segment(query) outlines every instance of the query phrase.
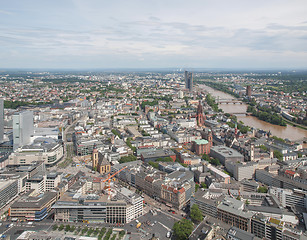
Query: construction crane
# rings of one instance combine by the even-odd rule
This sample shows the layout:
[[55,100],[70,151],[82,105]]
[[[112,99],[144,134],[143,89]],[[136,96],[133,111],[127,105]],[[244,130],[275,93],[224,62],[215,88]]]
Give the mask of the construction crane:
[[126,166],[123,168],[111,175],[109,172],[108,176],[109,177],[102,181],[103,183],[107,181],[108,181],[108,194],[110,198],[111,185],[111,181],[112,177],[113,177],[128,167]]

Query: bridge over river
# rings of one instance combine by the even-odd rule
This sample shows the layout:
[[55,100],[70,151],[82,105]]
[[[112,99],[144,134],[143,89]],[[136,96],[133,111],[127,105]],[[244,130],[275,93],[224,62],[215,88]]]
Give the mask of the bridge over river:
[[243,102],[239,99],[229,99],[231,98],[227,99],[223,99],[217,98],[216,101],[217,104],[243,104]]

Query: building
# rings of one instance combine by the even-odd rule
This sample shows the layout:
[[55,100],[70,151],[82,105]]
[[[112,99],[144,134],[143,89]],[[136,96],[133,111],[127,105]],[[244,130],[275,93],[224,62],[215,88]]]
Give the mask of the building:
[[42,173],[38,173],[36,174],[27,180],[26,185],[26,191],[34,190],[36,194],[37,193],[44,193],[46,189],[45,190],[46,182],[46,175]]
[[198,155],[203,156],[201,155],[205,154],[209,155],[210,153],[210,148],[211,144],[206,140],[204,139],[199,139],[192,142],[192,151],[193,151]]
[[282,240],[295,240],[306,239],[306,236],[303,235],[302,231],[287,224],[284,221],[270,217],[267,217],[260,213],[258,213],[253,215],[251,219],[251,233],[255,235],[257,237],[261,239]]
[[257,192],[258,187],[259,187],[257,182],[253,180],[251,181],[249,181],[245,179],[244,178],[241,182],[241,191],[248,192]]
[[210,164],[207,166],[210,172],[215,178],[221,182],[225,183],[226,184],[230,184],[230,176],[227,174],[216,168]]
[[44,219],[48,214],[48,213],[51,209],[51,206],[56,202],[57,196],[57,192],[46,192],[42,194],[37,195],[34,190],[32,190],[27,193],[11,205],[9,212],[9,216],[12,218],[18,218],[19,220],[36,221],[40,221]]
[[9,179],[1,179],[0,182],[0,209],[3,207],[14,198],[18,195],[19,191],[18,184],[18,180]]
[[280,188],[291,189],[297,189],[305,191],[307,191],[307,181],[302,179],[299,177],[291,178],[281,175],[280,176],[281,172],[280,170],[279,175],[274,175],[269,172],[260,169],[256,169],[255,174],[255,179],[269,186],[272,186]]
[[228,230],[226,238],[232,240],[253,240],[255,239],[255,235],[240,229],[236,227],[232,227]]
[[[168,205],[177,209],[180,209],[190,201],[191,196],[193,196],[195,192],[194,174],[190,171],[183,171],[179,170],[181,171],[175,171],[169,174],[168,175],[168,176],[165,180],[160,182],[156,181],[161,184],[161,191],[160,200]],[[155,184],[153,184],[153,197],[156,193],[154,191]]]
[[297,189],[285,189],[274,187],[270,187],[269,189],[269,193],[277,197],[283,207],[290,207],[288,208],[295,207],[299,207],[304,208],[306,207],[305,202],[305,200],[307,196],[307,192]]
[[0,99],[0,143],[4,142],[3,141],[4,135],[4,100],[2,99]]
[[63,145],[61,141],[50,138],[36,138],[32,144],[22,146],[15,150],[9,157],[8,161],[8,165],[19,166],[26,165],[30,165],[34,162],[39,161],[43,161],[46,166],[51,166],[55,164],[63,158],[64,154],[64,149]]
[[224,165],[225,165],[226,161],[240,162],[244,162],[244,156],[235,150],[231,148],[224,146],[212,146],[210,150],[210,156],[216,158]]
[[176,160],[176,155],[172,150],[168,149],[154,149],[153,151],[149,152],[145,152],[141,154],[141,157],[142,161],[148,162],[150,161],[154,161],[160,158],[164,158],[169,157],[174,161]]
[[117,198],[120,199],[124,200],[129,204],[127,208],[127,217],[126,215],[127,222],[129,222],[143,215],[143,197],[140,196],[126,188],[122,187],[117,192]]
[[200,100],[197,108],[197,112],[196,115],[197,125],[200,127],[204,125],[205,115],[204,117],[203,109],[201,101]]
[[98,222],[107,223],[124,223],[128,222],[127,219],[127,208],[129,208],[128,203],[122,200],[109,199],[107,195],[103,195],[99,196],[94,194],[87,195],[83,195],[80,193],[72,193],[66,192],[52,207],[55,211],[55,216],[54,220],[57,222],[79,222],[100,223]]
[[45,184],[45,191],[49,191],[54,189],[58,187],[58,186],[61,182],[61,174],[60,174],[56,172],[50,172],[52,173],[48,173],[46,177]]
[[76,139],[76,136],[74,141],[75,145],[76,153],[78,156],[83,156],[87,155],[92,154],[95,145],[98,148],[103,147],[103,143],[100,141],[99,141],[96,139],[80,138]]
[[18,148],[31,143],[31,137],[34,133],[33,116],[33,112],[31,111],[21,111],[23,112],[15,113],[13,116],[13,148],[14,150]]
[[241,163],[231,161],[227,161],[225,165],[228,172],[229,171],[237,181],[241,181],[244,179],[252,179],[254,176],[256,168],[257,170],[258,164],[254,162],[247,162],[249,163],[243,162],[244,163],[240,162]]
[[190,91],[194,90],[193,89],[193,73],[191,72],[185,71],[185,88],[189,90]]
[[99,172],[100,174],[109,173],[111,170],[111,165],[109,161],[107,161],[107,160],[103,154],[97,150],[96,146],[95,145],[92,154],[92,169]]
[[217,218],[226,223],[236,227],[245,231],[250,231],[250,220],[253,214],[249,212],[244,209],[244,202],[235,199],[230,197],[225,197],[225,198],[217,207]]
[[197,191],[191,199],[190,209],[196,203],[204,216],[210,216],[214,218],[217,218],[217,206],[224,198],[224,194],[221,192],[211,195],[209,191],[208,190],[206,191]]

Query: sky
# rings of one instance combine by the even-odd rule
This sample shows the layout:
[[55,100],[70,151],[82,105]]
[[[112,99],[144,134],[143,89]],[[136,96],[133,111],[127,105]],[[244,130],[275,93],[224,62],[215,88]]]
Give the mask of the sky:
[[259,69],[278,68],[307,68],[307,0],[299,0],[167,0],[36,0],[1,0],[0,9],[0,69],[11,68],[29,68],[92,69],[115,68],[253,68]]

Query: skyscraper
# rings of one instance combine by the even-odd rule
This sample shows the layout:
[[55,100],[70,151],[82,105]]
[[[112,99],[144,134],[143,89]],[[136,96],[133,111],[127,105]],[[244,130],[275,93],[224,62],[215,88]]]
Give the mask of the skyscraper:
[[31,111],[21,111],[23,112],[15,113],[13,116],[13,148],[14,150],[25,145],[29,144],[31,141],[31,137],[34,133],[33,116],[33,112]]
[[185,88],[188,89],[190,90],[188,91],[192,91],[193,87],[193,73],[191,72],[185,71]]
[[2,99],[0,99],[0,143],[3,142],[4,132],[4,100]]

